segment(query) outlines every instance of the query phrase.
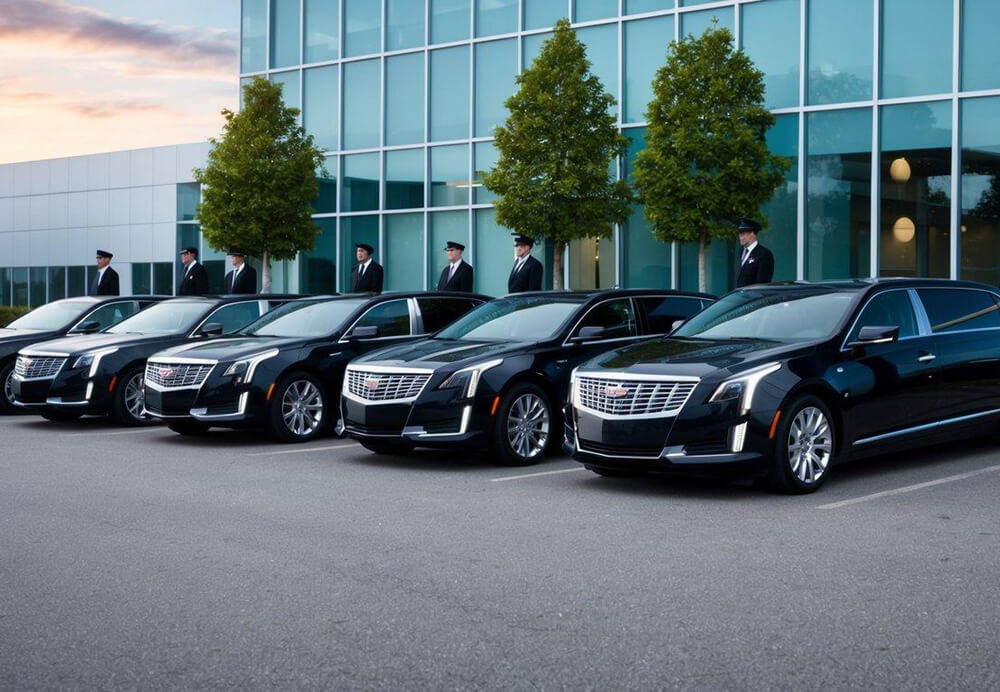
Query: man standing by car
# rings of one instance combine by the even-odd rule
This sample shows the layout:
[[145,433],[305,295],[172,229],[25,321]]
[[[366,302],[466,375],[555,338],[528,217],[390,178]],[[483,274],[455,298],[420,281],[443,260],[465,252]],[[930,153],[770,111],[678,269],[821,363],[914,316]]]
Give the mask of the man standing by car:
[[514,233],[515,262],[508,279],[508,293],[516,293],[541,290],[542,285],[543,267],[540,261],[536,259],[530,254],[535,242],[531,237]]
[[461,258],[465,248],[463,244],[452,241],[447,241],[445,250],[448,256],[449,264],[442,270],[436,290],[443,291],[451,291],[471,293],[473,291],[474,275],[473,268]]
[[741,253],[736,272],[735,288],[739,288],[750,285],[772,282],[774,268],[774,258],[771,251],[757,242],[757,236],[762,227],[758,222],[744,218],[738,225],[738,231]]
[[178,284],[177,291],[177,296],[198,296],[206,294],[208,290],[208,279],[207,270],[197,260],[197,248],[191,247],[185,247],[180,253],[183,269],[182,276]]
[[228,253],[233,269],[225,276],[225,294],[257,294],[257,279],[256,270],[245,263],[246,251],[231,248]]
[[352,270],[351,281],[351,293],[381,293],[383,284],[383,268],[371,258],[375,250],[371,245],[359,242],[356,246],[356,254],[358,265]]
[[98,270],[96,275],[92,281],[90,286],[89,295],[96,296],[116,296],[120,295],[119,283],[119,277],[116,271],[109,266],[114,254],[103,250],[99,249],[96,252],[96,263]]

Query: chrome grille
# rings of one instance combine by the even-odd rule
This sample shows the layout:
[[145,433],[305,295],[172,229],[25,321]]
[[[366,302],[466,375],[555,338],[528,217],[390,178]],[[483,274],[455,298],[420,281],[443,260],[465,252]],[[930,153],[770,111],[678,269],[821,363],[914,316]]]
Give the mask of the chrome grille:
[[681,409],[698,383],[696,380],[682,380],[666,378],[653,380],[595,378],[583,376],[575,380],[577,406],[610,416],[625,417],[652,415],[673,415]]
[[67,358],[63,357],[33,356],[18,355],[15,364],[15,372],[21,379],[49,379],[54,378],[66,362]]
[[372,401],[403,401],[415,399],[419,395],[431,376],[431,373],[405,373],[375,372],[359,370],[348,370],[345,377],[348,392],[357,398]]
[[203,364],[156,362],[150,362],[146,364],[145,381],[162,388],[193,388],[200,387],[206,379],[214,366],[214,364]]

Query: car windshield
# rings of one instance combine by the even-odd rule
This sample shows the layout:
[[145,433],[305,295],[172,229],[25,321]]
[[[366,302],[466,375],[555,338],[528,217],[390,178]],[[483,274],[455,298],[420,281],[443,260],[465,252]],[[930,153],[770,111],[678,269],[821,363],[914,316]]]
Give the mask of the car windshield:
[[581,305],[581,301],[555,298],[551,296],[533,296],[517,298],[501,298],[482,304],[436,334],[435,338],[448,339],[493,340],[525,340],[536,341],[550,338],[556,334],[561,326]]
[[152,306],[124,320],[106,331],[110,333],[169,334],[183,333],[189,331],[214,303],[205,302],[171,301],[165,301]]
[[254,336],[315,337],[329,334],[341,326],[346,319],[361,306],[365,304],[366,300],[346,299],[340,299],[319,302],[313,301],[297,301],[285,304],[269,312],[246,328],[241,333]]
[[11,322],[7,327],[12,329],[35,330],[54,330],[65,326],[82,315],[87,310],[94,307],[96,303],[85,301],[59,300],[39,307]]
[[824,288],[813,291],[799,289],[779,292],[764,290],[739,290],[725,296],[681,326],[672,336],[714,339],[749,338],[791,342],[811,341],[830,337],[853,303],[855,292],[835,291]]

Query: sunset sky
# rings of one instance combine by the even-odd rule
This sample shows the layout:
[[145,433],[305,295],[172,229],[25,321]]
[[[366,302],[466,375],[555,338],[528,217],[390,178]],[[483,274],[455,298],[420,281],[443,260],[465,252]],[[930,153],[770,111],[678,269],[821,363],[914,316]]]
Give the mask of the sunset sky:
[[220,109],[237,107],[239,0],[0,0],[0,163],[40,159],[205,140],[221,131]]

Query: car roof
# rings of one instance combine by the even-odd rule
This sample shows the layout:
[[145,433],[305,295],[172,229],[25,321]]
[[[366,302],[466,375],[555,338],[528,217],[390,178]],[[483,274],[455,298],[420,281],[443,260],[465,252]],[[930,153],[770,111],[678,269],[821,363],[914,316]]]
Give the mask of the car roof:
[[415,298],[426,297],[435,297],[456,298],[460,299],[469,298],[486,301],[492,300],[492,297],[484,294],[449,291],[415,291],[396,290],[392,291],[385,291],[381,293],[355,293],[341,294],[340,297],[357,298],[378,298],[393,299],[415,297]]
[[526,296],[536,296],[564,298],[578,301],[582,303],[594,298],[644,296],[661,296],[666,297],[670,296],[687,297],[714,300],[718,297],[711,294],[682,290],[655,288],[614,288],[610,289],[603,289],[581,290],[577,289],[532,291],[508,294],[502,297],[511,298]]
[[783,291],[806,290],[821,288],[842,291],[864,291],[888,287],[928,288],[955,287],[986,289],[996,292],[996,287],[978,282],[937,278],[903,277],[878,277],[867,278],[819,281],[791,281],[747,286],[735,290],[745,290],[750,289],[767,291],[768,290]]

